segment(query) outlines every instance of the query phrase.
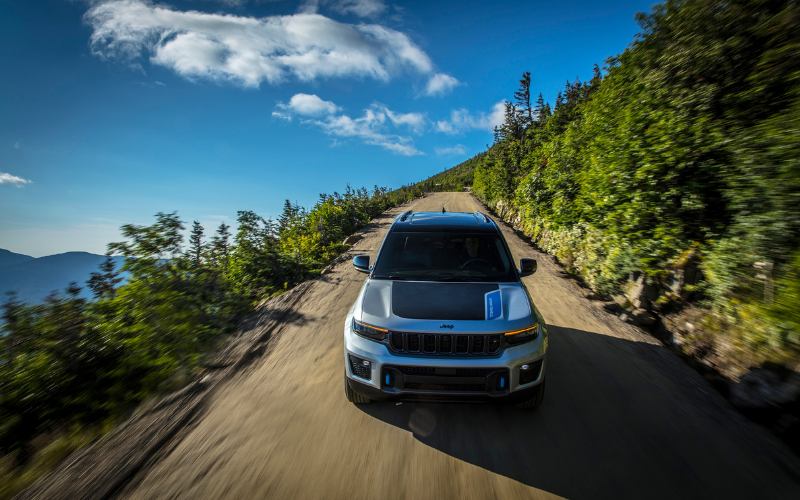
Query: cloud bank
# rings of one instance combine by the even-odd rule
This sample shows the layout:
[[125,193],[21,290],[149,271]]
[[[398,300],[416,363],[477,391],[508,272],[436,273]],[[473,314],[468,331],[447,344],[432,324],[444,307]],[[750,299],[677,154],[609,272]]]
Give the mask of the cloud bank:
[[456,78],[442,73],[437,73],[429,79],[425,89],[425,95],[432,96],[439,95],[443,95],[451,92],[453,88],[461,84]]
[[504,121],[505,117],[505,101],[500,101],[494,105],[489,113],[480,113],[476,115],[471,115],[466,109],[452,110],[450,120],[436,121],[436,130],[450,135],[457,135],[473,129],[493,132],[495,126],[501,125]]
[[24,179],[20,177],[12,175],[8,173],[0,172],[0,185],[5,184],[9,184],[19,188],[23,187],[26,184],[32,183],[32,181]]
[[332,102],[323,100],[316,95],[312,95],[300,93],[293,96],[290,100],[288,104],[278,103],[276,107],[279,110],[272,112],[273,116],[289,120],[292,118],[292,114],[296,114],[304,116],[312,116],[329,115],[335,113],[341,109]]
[[333,10],[342,14],[353,14],[360,17],[373,17],[382,13],[387,9],[386,5],[380,0],[307,0],[301,7],[301,12],[312,13],[316,13],[321,5],[328,6]]
[[[305,82],[334,77],[353,77],[389,81],[393,76],[406,72],[427,76],[434,73],[434,66],[428,55],[413,43],[405,34],[377,24],[345,24],[315,13],[301,13],[293,15],[258,18],[225,14],[211,14],[194,11],[178,11],[143,0],[113,0],[95,5],[84,14],[84,22],[92,28],[90,43],[92,53],[104,60],[118,60],[131,65],[146,55],[152,64],[169,68],[185,78],[229,82],[246,87],[258,87],[261,83],[276,84],[294,79]],[[340,1],[331,3],[332,7],[359,15],[366,15],[386,7],[380,1]],[[440,73],[430,78],[427,89],[437,95],[451,89],[458,80]]]
[[425,114],[416,113],[398,113],[377,102],[365,109],[362,116],[355,118],[340,112],[341,108],[329,101],[325,101],[315,95],[297,94],[290,99],[288,104],[278,103],[272,115],[289,121],[294,116],[300,116],[303,123],[318,127],[327,135],[338,138],[355,138],[365,144],[379,146],[394,153],[409,156],[422,155],[422,152],[416,149],[410,136],[391,132],[393,128],[404,128],[413,133],[420,133],[426,124]]
[[443,148],[437,147],[435,149],[436,154],[440,156],[458,156],[466,154],[467,151],[465,146],[460,144],[455,145],[457,146]]

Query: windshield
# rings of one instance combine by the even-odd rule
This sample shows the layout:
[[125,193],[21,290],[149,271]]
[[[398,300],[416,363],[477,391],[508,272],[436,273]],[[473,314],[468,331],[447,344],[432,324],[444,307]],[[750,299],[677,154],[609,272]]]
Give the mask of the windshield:
[[512,264],[504,243],[499,235],[483,233],[392,232],[388,235],[374,268],[372,277],[378,279],[409,279],[431,281],[471,281],[512,282],[517,281],[516,270]]

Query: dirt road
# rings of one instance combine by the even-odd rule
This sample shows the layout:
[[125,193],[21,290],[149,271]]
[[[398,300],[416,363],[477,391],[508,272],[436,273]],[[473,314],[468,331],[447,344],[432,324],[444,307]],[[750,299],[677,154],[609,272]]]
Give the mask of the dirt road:
[[[584,299],[575,284],[560,277],[559,267],[502,226],[515,258],[539,258],[539,271],[524,280],[549,326],[550,342],[547,394],[539,412],[530,413],[509,407],[467,405],[379,404],[356,406],[347,402],[343,392],[342,330],[345,316],[365,278],[346,262],[313,283],[298,308],[275,338],[269,355],[219,389],[201,420],[159,463],[147,470],[125,496],[138,499],[189,498],[217,499],[284,498],[574,498],[800,498],[797,459],[769,433],[742,418],[696,374],[654,340],[601,311],[597,304]],[[406,209],[472,211],[482,207],[466,193],[440,193],[393,210],[370,226],[354,250],[374,257],[392,218]]]

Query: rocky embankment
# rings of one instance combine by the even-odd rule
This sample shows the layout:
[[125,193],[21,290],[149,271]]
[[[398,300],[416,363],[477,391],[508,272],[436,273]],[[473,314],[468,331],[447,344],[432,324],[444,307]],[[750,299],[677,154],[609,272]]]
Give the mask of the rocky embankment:
[[[711,311],[703,309],[693,302],[695,289],[704,279],[700,265],[701,257],[697,251],[690,251],[677,263],[664,271],[665,279],[649,278],[640,272],[633,272],[618,294],[610,296],[600,295],[585,284],[579,276],[567,274],[586,290],[586,297],[591,300],[601,301],[604,309],[624,322],[640,328],[650,333],[671,349],[702,375],[735,407],[747,417],[767,427],[800,454],[800,366],[788,366],[766,363],[761,366],[744,366],[732,362],[730,354],[735,347],[728,344],[712,331],[706,331],[703,327],[713,315]],[[523,231],[518,211],[500,202],[496,209],[486,208],[512,228],[521,237],[529,241],[531,237]]]

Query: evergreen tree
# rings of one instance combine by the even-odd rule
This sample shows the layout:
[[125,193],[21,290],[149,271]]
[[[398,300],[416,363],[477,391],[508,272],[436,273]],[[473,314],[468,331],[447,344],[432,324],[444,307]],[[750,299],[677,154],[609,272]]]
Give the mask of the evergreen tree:
[[514,92],[514,97],[516,102],[517,116],[517,120],[521,128],[526,129],[533,123],[533,118],[531,106],[530,91],[530,87],[531,81],[530,72],[524,72],[521,79],[519,80],[520,86],[518,90]]
[[204,233],[204,229],[198,221],[194,221],[190,235],[189,242],[189,256],[195,269],[200,269],[202,262],[202,257],[205,252],[205,245],[202,240]]
[[99,266],[99,272],[91,272],[90,279],[86,282],[96,299],[112,299],[114,298],[117,285],[123,280],[116,268],[114,260],[108,255],[105,260]]

